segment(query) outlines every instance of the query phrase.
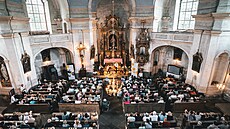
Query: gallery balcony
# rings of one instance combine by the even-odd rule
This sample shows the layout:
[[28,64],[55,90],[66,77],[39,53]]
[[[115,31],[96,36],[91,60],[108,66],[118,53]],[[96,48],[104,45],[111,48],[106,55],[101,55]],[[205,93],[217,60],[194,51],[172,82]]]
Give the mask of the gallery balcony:
[[49,44],[53,45],[57,44],[61,44],[69,42],[72,42],[72,35],[70,34],[50,34],[48,35],[36,35],[30,36],[30,41],[31,45]]
[[192,43],[193,41],[193,33],[191,32],[152,32],[151,39],[152,37],[152,40],[170,41],[179,42],[188,43]]

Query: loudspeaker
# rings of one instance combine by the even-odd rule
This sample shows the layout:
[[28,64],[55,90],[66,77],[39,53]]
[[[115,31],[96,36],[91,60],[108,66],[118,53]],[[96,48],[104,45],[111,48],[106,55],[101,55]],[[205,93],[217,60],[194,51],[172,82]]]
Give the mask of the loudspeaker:
[[193,55],[193,57],[192,70],[193,70],[199,73],[200,72],[200,68],[203,60],[202,55],[201,53],[197,52],[197,53]]

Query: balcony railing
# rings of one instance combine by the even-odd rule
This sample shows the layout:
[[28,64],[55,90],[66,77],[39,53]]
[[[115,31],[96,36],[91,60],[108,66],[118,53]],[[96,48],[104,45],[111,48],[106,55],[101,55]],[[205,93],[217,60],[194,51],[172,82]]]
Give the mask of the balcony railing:
[[180,32],[181,33],[177,32],[152,32],[152,36],[151,36],[153,40],[166,40],[180,42],[191,42],[189,43],[193,42],[193,33],[183,32],[184,33]]
[[41,44],[41,43],[43,44],[48,43],[46,44],[52,43],[67,42],[71,42],[72,40],[72,35],[70,34],[53,34],[49,35],[38,35],[30,36],[30,43],[33,44]]

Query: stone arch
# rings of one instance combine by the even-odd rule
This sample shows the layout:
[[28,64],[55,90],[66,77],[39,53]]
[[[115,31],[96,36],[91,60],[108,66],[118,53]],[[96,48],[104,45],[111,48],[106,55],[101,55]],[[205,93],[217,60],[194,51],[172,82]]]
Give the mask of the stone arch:
[[[47,65],[48,67],[50,66],[54,67],[56,70],[57,76],[62,76],[63,64],[73,63],[74,62],[74,58],[73,54],[68,48],[60,47],[48,47],[50,48],[45,48],[40,50],[34,57],[34,61],[35,67],[37,78],[40,78],[44,77],[42,76],[44,72],[44,68],[46,69]],[[44,62],[43,58],[41,53],[46,50],[49,50],[50,52],[50,60]]]
[[57,2],[59,5],[61,15],[62,19],[70,18],[69,17],[69,5],[67,1],[68,0],[57,0]]
[[226,84],[226,77],[227,77],[229,73],[228,73],[230,65],[230,55],[229,51],[226,51],[218,53],[214,60],[213,72],[212,77],[211,85],[213,85],[217,84],[222,86],[225,82]]
[[33,59],[35,59],[36,56],[44,50],[54,48],[63,48],[69,50],[71,52],[71,56],[74,57],[74,52],[67,47],[63,46],[54,46],[56,47],[51,46],[49,47],[42,48],[33,55]]
[[[188,50],[185,48],[184,47],[172,44],[160,44],[162,45],[157,45],[153,47],[152,48],[150,51],[152,53],[155,49],[160,47],[169,46],[179,48],[185,52],[188,57],[189,58],[189,50]],[[150,57],[150,59],[152,59],[152,55]],[[190,60],[191,59],[189,59],[189,60]]]
[[[183,66],[184,68],[184,73],[186,76],[188,67],[189,60],[189,56],[185,49],[179,46],[175,45],[159,45],[157,46],[156,46],[152,49],[150,57],[150,65],[152,69],[151,70],[152,73],[157,73],[158,69],[162,69],[165,73],[167,69],[167,64],[171,64]],[[178,48],[182,50],[183,51],[182,56],[182,61],[178,61],[173,59],[173,55],[174,49],[172,48]],[[157,52],[159,52],[158,62],[155,62],[156,51]],[[168,52],[172,54],[168,55]]]

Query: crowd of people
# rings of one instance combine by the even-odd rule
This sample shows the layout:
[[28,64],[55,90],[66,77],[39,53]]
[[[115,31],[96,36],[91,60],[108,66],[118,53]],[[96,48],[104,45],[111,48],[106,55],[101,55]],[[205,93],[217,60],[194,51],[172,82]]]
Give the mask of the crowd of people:
[[188,128],[195,128],[199,129],[199,128],[216,129],[229,129],[230,127],[229,123],[230,119],[230,116],[221,114],[222,113],[208,112],[200,112],[188,110],[186,109],[183,114],[184,114],[183,122],[183,126],[184,126]]
[[39,113],[34,113],[31,111],[29,112],[24,112],[26,113],[19,112],[7,113],[3,115],[0,115],[0,127],[5,128],[13,128],[11,129],[18,128],[31,128],[36,126],[36,118],[41,114]]
[[154,80],[153,80],[149,78],[138,78],[130,76],[129,78],[122,78],[122,93],[124,104],[144,103],[155,102],[162,103],[187,102],[193,102],[200,101],[200,97],[204,97],[204,93],[199,93],[194,87],[178,80],[174,78],[158,78]]
[[66,112],[59,112],[57,113],[53,113],[51,118],[47,120],[47,122],[44,127],[47,128],[53,127],[57,127],[70,128],[70,127],[77,128],[81,128],[96,129],[98,124],[98,114],[95,112],[82,112],[78,113]]
[[63,95],[61,100],[59,101],[62,103],[88,103],[86,104],[98,103],[101,101],[102,83],[102,82],[100,79],[91,77],[93,78],[86,78],[80,79],[70,83],[69,87],[65,93]]
[[155,112],[157,111],[153,111],[149,113],[137,113],[139,112],[134,113],[130,113],[126,114],[127,120],[127,127],[130,128],[141,128],[145,127],[146,129],[150,129],[158,127],[174,127],[178,124],[175,123],[177,123],[171,111],[169,111],[166,113],[162,111],[159,113]]

